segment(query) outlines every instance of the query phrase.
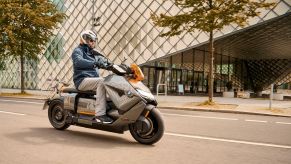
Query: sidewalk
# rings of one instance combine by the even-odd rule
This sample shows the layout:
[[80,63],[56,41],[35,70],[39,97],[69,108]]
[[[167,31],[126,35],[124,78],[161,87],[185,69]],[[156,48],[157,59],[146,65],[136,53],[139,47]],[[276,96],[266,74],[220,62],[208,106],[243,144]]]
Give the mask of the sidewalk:
[[216,97],[212,98],[217,105],[212,106],[206,105],[201,105],[204,101],[208,100],[208,97],[184,96],[158,96],[157,99],[159,108],[175,109],[186,110],[209,111],[214,112],[237,113],[252,114],[262,115],[283,116],[291,117],[291,101],[278,101],[272,100],[272,109],[269,109],[269,100],[265,99],[257,98],[250,99],[234,98]]
[[[158,108],[165,109],[187,110],[204,111],[216,112],[233,113],[241,113],[248,114],[265,115],[280,116],[291,117],[291,101],[280,101],[272,100],[272,109],[269,109],[269,100],[265,99],[256,98],[250,99],[235,98],[215,97],[213,99],[216,104],[212,106],[206,105],[201,105],[204,101],[208,100],[208,97],[188,96],[160,96],[156,97],[158,104]],[[0,100],[2,96],[3,97],[8,97],[26,99],[36,99],[40,100],[45,98],[45,96],[37,95],[12,95],[6,96],[0,95]]]

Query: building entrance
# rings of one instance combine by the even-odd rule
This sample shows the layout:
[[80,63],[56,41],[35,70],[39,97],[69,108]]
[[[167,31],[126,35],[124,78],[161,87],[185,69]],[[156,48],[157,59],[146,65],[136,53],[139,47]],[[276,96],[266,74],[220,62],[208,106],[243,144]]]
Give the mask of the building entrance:
[[[208,82],[207,77],[208,77],[204,72],[200,71],[196,71],[184,69],[180,69],[174,68],[170,69],[161,67],[143,67],[143,71],[147,78],[143,82],[149,87],[152,92],[156,92],[158,83],[159,84],[167,84],[167,88],[168,92],[173,93],[178,93],[178,85],[183,85],[184,93],[196,94],[197,93],[206,93],[207,91],[207,86]],[[162,85],[159,88],[159,92],[165,92],[165,87],[166,86]]]

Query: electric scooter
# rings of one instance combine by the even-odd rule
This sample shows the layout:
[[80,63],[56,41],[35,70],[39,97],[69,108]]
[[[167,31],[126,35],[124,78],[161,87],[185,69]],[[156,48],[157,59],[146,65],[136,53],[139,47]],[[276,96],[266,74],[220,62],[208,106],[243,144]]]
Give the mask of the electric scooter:
[[95,108],[96,104],[95,91],[80,91],[74,88],[69,88],[67,83],[58,81],[55,87],[55,91],[45,101],[43,109],[48,109],[48,117],[51,124],[57,130],[66,130],[70,125],[74,125],[88,128],[95,129],[117,133],[123,133],[128,130],[129,130],[133,138],[141,144],[153,144],[159,141],[162,137],[164,133],[164,122],[160,112],[157,108],[157,102],[155,98],[148,88],[141,81],[143,80],[144,76],[140,68],[135,64],[133,64],[129,67],[124,64],[119,65],[112,65],[111,71],[114,72],[103,79],[107,96],[107,104],[106,111],[107,115],[115,121],[109,124],[100,123],[95,121]]

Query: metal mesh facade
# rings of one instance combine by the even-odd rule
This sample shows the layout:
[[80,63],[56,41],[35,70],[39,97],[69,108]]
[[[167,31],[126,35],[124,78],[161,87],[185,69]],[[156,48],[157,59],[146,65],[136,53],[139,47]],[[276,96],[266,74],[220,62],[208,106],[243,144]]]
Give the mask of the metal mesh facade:
[[[161,12],[173,15],[182,12],[170,1],[142,1],[120,0],[108,0],[104,1],[92,0],[83,0],[79,1],[67,0],[54,0],[53,2],[57,5],[58,9],[66,13],[68,17],[55,32],[56,36],[51,39],[43,53],[39,55],[39,62],[26,61],[25,68],[25,89],[49,89],[49,84],[45,81],[49,78],[56,78],[67,81],[72,82],[72,75],[73,71],[71,57],[72,50],[79,44],[79,34],[85,29],[92,29],[93,18],[100,17],[101,26],[95,27],[94,28],[98,35],[98,45],[101,52],[116,64],[120,63],[124,58],[128,58],[127,63],[133,63],[142,64],[164,56],[174,54],[187,48],[192,46],[204,44],[208,39],[208,34],[202,32],[198,32],[194,34],[185,34],[169,38],[162,38],[158,36],[163,29],[155,27],[150,19],[150,13],[155,12],[159,13]],[[6,69],[1,72],[1,84],[3,88],[20,88],[20,82],[19,69],[20,61],[13,60],[6,62]],[[270,10],[262,10],[261,16],[250,19],[249,25],[253,25],[258,23],[284,14],[291,11],[291,0],[279,0],[274,8]],[[215,37],[221,36],[242,29],[235,25],[231,25],[215,33]],[[200,70],[203,66],[202,63],[198,63],[193,66]]]

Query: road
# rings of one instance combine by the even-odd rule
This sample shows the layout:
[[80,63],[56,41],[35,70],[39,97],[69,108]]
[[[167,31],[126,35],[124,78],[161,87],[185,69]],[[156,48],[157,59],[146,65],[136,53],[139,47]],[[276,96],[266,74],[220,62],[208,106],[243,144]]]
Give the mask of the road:
[[122,134],[117,134],[73,126],[64,131],[59,131],[52,128],[47,118],[47,111],[41,110],[42,106],[42,101],[35,100],[9,99],[0,98],[0,164],[22,164],[47,163],[52,164],[75,163],[119,163],[124,164],[135,163],[144,164],[148,163],[171,164],[213,164],[234,164],[244,163],[259,164],[291,164],[291,118],[252,115],[220,113],[172,110],[161,110],[165,121],[166,131],[164,136],[159,142],[154,145],[150,146],[138,144],[131,136],[129,132]]

